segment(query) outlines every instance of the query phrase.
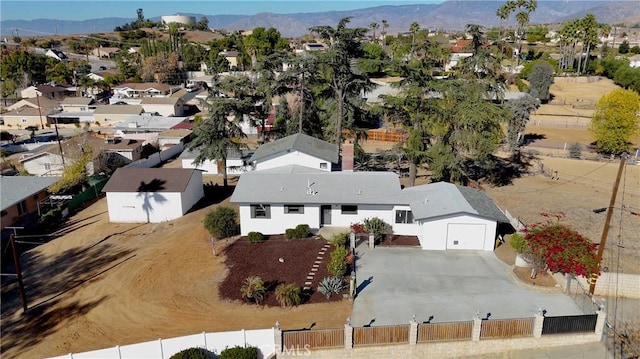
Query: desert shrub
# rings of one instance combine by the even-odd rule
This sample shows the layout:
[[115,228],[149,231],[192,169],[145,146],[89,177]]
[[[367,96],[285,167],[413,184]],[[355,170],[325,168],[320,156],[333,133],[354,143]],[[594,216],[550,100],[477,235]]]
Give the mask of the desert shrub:
[[264,299],[265,289],[264,283],[260,277],[255,275],[246,278],[240,290],[242,294],[243,298],[253,301],[258,304]]
[[526,248],[526,241],[524,240],[524,236],[518,233],[513,233],[515,234],[512,234],[509,240],[509,244],[513,247],[516,252],[520,254],[523,253]]
[[204,221],[204,225],[211,235],[218,238],[224,238],[239,234],[239,227],[237,221],[237,212],[231,207],[220,206],[209,212],[206,216]]
[[335,234],[327,241],[335,247],[340,247],[338,246],[346,247],[349,241],[349,233],[346,232],[340,233]]
[[310,228],[308,224],[300,224],[296,226],[295,230],[296,234],[296,238],[303,239],[309,237],[310,231],[311,233]]
[[300,287],[295,284],[288,284],[282,283],[277,286],[275,292],[276,299],[280,305],[284,307],[288,307],[300,304],[302,300]]
[[337,277],[342,277],[346,274],[347,270],[347,262],[346,257],[350,252],[344,247],[339,246],[334,249],[331,253],[329,262],[327,264],[327,268],[330,274]]
[[345,289],[345,283],[343,279],[339,277],[332,276],[330,277],[325,277],[320,283],[318,287],[318,291],[324,295],[328,300],[333,293],[338,294]]
[[297,238],[296,237],[296,232],[294,228],[287,228],[285,231],[285,238],[289,240]]
[[572,158],[576,159],[580,159],[582,155],[582,148],[581,144],[577,143],[575,143],[569,146],[569,157]]
[[248,233],[247,238],[250,243],[261,243],[263,240],[264,242],[264,236],[262,233],[254,231]]
[[203,348],[189,348],[176,353],[169,358],[172,359],[209,359],[214,357],[213,353]]
[[376,241],[383,239],[384,235],[392,233],[392,226],[381,219],[377,217],[368,218],[364,219],[364,229],[369,233],[373,233]]
[[231,348],[227,348],[220,353],[219,359],[258,359],[258,347],[245,347],[236,346]]
[[521,79],[516,79],[516,85],[519,91],[522,92],[528,92],[529,88],[529,86]]

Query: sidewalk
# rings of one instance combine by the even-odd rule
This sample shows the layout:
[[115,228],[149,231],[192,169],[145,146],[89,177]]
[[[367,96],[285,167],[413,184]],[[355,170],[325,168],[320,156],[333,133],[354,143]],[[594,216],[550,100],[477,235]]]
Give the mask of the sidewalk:
[[542,348],[508,352],[461,358],[462,359],[469,359],[473,358],[478,359],[601,359],[614,358],[613,353],[607,353],[605,347],[600,343],[590,343],[588,344],[548,348]]

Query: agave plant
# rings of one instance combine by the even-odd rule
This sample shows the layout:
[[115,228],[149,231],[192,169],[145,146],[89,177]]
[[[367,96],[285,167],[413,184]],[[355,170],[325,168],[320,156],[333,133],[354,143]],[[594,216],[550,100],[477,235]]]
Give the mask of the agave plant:
[[341,277],[331,276],[329,277],[325,277],[321,282],[318,287],[318,291],[324,295],[328,300],[333,293],[338,294],[345,288],[345,284]]
[[282,307],[288,307],[300,304],[302,300],[300,287],[295,284],[286,284],[282,283],[276,287],[275,291],[276,299]]
[[265,291],[264,283],[259,276],[254,275],[246,278],[240,290],[241,290],[242,296],[249,301],[253,301],[258,304],[264,299]]

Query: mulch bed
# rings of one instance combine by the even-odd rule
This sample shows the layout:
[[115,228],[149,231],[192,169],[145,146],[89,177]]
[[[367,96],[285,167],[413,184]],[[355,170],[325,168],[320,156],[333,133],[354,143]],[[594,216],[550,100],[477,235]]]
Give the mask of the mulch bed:
[[400,235],[387,235],[384,240],[376,245],[383,246],[421,246],[417,236]]
[[[245,279],[250,276],[259,275],[268,289],[262,304],[268,306],[280,306],[275,297],[275,289],[279,283],[294,283],[302,288],[320,250],[327,241],[313,237],[301,240],[287,240],[281,235],[272,235],[265,241],[261,243],[249,243],[244,236],[225,249],[226,263],[229,273],[220,286],[220,296],[225,299],[246,301],[241,296],[240,290]],[[332,247],[324,255],[314,279],[309,293],[304,293],[303,303],[318,303],[342,300],[342,296],[332,295],[328,301],[323,294],[317,292],[318,283],[324,278],[330,276],[326,267]],[[279,262],[280,257],[285,262]]]

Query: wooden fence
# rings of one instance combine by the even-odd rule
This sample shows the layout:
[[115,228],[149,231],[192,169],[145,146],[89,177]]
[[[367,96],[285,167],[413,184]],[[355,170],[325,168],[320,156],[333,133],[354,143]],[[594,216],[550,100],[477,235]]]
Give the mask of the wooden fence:
[[466,321],[462,322],[439,323],[427,324],[418,324],[418,332],[417,343],[438,341],[471,340],[472,336],[473,321]]
[[327,348],[344,347],[344,329],[323,329],[325,330],[291,331],[283,332],[283,346],[287,348],[305,348],[314,349]]
[[534,318],[522,318],[518,319],[510,319],[488,320],[482,321],[480,336],[481,339],[496,338],[522,337],[527,336],[532,336],[533,332]]
[[402,142],[406,140],[408,136],[408,133],[398,132],[393,132],[377,129],[368,130],[366,140],[376,141],[395,142]]
[[597,314],[589,314],[587,315],[563,316],[549,317],[545,317],[543,322],[542,335],[553,334],[580,333],[578,332],[593,332],[596,328],[597,318]]
[[396,325],[394,326],[362,327],[354,327],[353,342],[354,346],[373,345],[396,344],[409,344],[409,333],[410,325]]

